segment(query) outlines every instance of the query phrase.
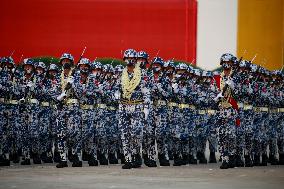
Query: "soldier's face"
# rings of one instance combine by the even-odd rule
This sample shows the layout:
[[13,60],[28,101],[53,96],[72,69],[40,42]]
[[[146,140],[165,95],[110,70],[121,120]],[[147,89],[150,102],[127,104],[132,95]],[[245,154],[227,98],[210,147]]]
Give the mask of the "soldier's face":
[[68,59],[64,59],[61,61],[61,65],[62,64],[64,69],[71,69],[72,62],[70,62],[72,61]]
[[39,76],[40,75],[44,73],[44,69],[39,67],[37,69],[36,67],[36,72]]
[[28,73],[29,74],[33,72],[33,66],[29,65],[25,65],[24,69],[26,73]]
[[52,78],[56,76],[58,72],[55,70],[50,70],[48,73]]
[[133,66],[136,62],[136,58],[130,57],[128,57],[124,59],[125,63],[129,66]]
[[162,68],[160,64],[155,63],[152,65],[152,69],[154,72],[158,72],[162,70]]

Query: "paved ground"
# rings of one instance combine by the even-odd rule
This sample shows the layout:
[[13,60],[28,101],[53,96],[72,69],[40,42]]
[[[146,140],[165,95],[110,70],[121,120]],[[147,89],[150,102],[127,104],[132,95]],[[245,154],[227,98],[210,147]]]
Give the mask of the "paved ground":
[[34,189],[63,189],[81,189],[90,188],[94,189],[107,188],[117,188],[126,189],[130,188],[157,189],[190,188],[199,189],[204,188],[217,189],[228,189],[232,188],[245,189],[263,189],[261,188],[269,189],[284,188],[284,166],[274,166],[247,168],[237,168],[225,170],[220,170],[218,164],[198,165],[194,165],[178,167],[165,167],[151,168],[143,167],[139,169],[126,170],[122,170],[120,166],[111,166],[89,167],[85,163],[83,168],[74,168],[70,167],[62,169],[55,168],[55,164],[44,164],[40,166],[33,165],[29,166],[23,166],[13,165],[9,167],[0,167],[0,188],[7,189],[13,188]]

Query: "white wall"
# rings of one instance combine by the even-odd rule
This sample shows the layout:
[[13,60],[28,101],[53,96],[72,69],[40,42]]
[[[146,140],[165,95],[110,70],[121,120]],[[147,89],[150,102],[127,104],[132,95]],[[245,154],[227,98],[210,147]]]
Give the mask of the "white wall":
[[222,54],[227,52],[236,55],[237,47],[237,20],[238,0],[198,0],[198,5],[197,28],[197,66],[198,66],[204,69],[210,70],[214,69],[219,66],[219,59]]

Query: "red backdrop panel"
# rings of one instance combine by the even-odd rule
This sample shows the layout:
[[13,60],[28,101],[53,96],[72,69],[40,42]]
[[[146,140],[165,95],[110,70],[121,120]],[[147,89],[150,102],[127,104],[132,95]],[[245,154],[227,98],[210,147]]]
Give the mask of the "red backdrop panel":
[[18,61],[22,53],[24,57],[43,56],[59,56],[64,52],[71,52],[77,59],[85,45],[87,49],[85,56],[92,59],[96,57],[112,57],[121,58],[121,52],[128,48],[133,48],[137,50],[146,50],[153,58],[159,50],[159,55],[166,59],[172,58],[190,61],[196,58],[196,40],[197,8],[196,0],[0,0],[1,11],[0,22],[0,56],[7,56],[15,49],[14,60]]

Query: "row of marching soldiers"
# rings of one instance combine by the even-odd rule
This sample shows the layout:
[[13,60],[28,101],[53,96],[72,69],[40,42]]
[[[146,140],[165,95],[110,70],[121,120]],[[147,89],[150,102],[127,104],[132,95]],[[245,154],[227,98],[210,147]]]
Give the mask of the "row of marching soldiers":
[[97,61],[92,62],[86,58],[81,58],[76,65],[71,54],[64,53],[60,58],[61,70],[53,63],[48,67],[42,62],[36,62],[31,59],[24,59],[22,65],[16,66],[11,57],[5,57],[1,58],[0,85],[0,166],[9,166],[11,161],[23,165],[31,165],[31,158],[35,164],[58,162],[57,168],[68,167],[68,161],[72,162],[72,167],[82,167],[82,161],[88,161],[89,166],[95,166],[121,163],[123,169],[138,168],[144,163],[147,167],[170,166],[170,160],[173,160],[173,166],[179,166],[189,164],[206,164],[208,160],[205,154],[207,144],[209,144],[209,163],[217,163],[216,152],[220,152],[221,169],[239,167],[266,166],[267,163],[284,165],[284,112],[283,75],[280,70],[270,71],[247,60],[239,60],[234,56],[228,53],[221,56],[220,63],[223,71],[219,72],[204,71],[182,63],[175,65],[172,60],[166,61],[159,57],[155,57],[150,61],[147,53],[143,51],[137,52],[131,48],[124,52],[123,59],[127,66],[119,65],[115,67],[109,64],[103,65]]

